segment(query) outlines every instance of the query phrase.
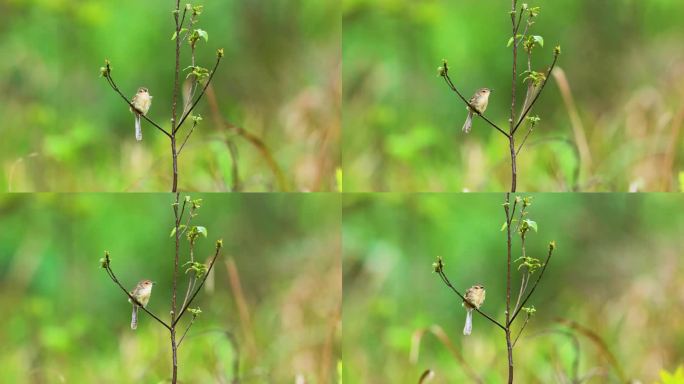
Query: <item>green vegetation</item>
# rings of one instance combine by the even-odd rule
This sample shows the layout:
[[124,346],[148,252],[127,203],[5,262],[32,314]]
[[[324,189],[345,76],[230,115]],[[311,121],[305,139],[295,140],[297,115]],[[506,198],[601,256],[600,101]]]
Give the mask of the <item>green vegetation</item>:
[[[344,268],[343,340],[344,380],[350,383],[416,383],[426,368],[434,370],[434,383],[474,382],[460,359],[485,383],[504,383],[507,377],[506,346],[501,329],[475,313],[472,336],[462,336],[465,317],[461,299],[448,289],[430,267],[436,256],[442,256],[450,282],[460,291],[478,283],[487,288],[487,299],[480,309],[499,321],[504,319],[506,284],[506,239],[500,230],[505,218],[502,205],[503,194],[386,194],[374,196],[349,194],[343,200]],[[684,356],[684,330],[680,320],[684,314],[681,287],[684,283],[681,251],[684,247],[684,196],[663,194],[645,195],[612,194],[606,195],[531,194],[534,202],[530,219],[536,221],[538,232],[526,240],[527,256],[545,260],[549,239],[555,239],[558,245],[540,283],[526,306],[536,310],[515,347],[515,383],[543,383],[592,377],[587,383],[623,383],[634,380],[650,384],[674,375]],[[514,271],[513,292],[517,293],[521,275]],[[512,257],[521,256],[518,247]]]
[[[343,144],[344,191],[504,191],[510,189],[510,158],[507,139],[481,119],[476,117],[471,135],[464,135],[460,129],[466,117],[466,107],[435,72],[443,59],[448,60],[450,77],[466,98],[481,87],[493,88],[486,114],[497,125],[507,128],[510,111],[511,81],[511,53],[507,44],[511,36],[510,1],[460,2],[446,0],[424,1],[386,1],[344,0],[343,5],[343,75],[344,83]],[[518,158],[518,191],[669,191],[678,189],[678,174],[684,170],[684,123],[683,88],[684,59],[680,42],[684,32],[684,3],[670,0],[635,1],[541,0],[527,2],[530,7],[541,6],[541,16],[534,21],[534,34],[545,37],[545,45],[534,49],[533,70],[543,72],[549,64],[555,44],[562,44],[562,57],[531,114],[542,117]],[[520,53],[518,67],[526,70],[526,56]],[[526,90],[521,85],[516,98],[522,101]]]
[[[105,59],[111,61],[112,73],[123,94],[131,99],[139,86],[147,87],[154,98],[148,116],[169,131],[174,69],[173,0],[133,1],[90,0],[86,1],[10,1],[2,6],[5,19],[0,36],[0,90],[0,114],[3,118],[0,145],[0,191],[169,191],[172,183],[169,141],[162,133],[143,120],[143,142],[134,139],[134,116],[99,75]],[[253,2],[233,0],[205,0],[195,3],[204,5],[200,26],[203,33],[196,52],[198,65],[213,68],[217,48],[224,48],[224,57],[210,88],[193,113],[203,117],[179,160],[180,191],[225,191],[336,190],[335,171],[339,167],[340,89],[339,73],[341,24],[339,4],[312,0]],[[181,62],[190,63],[190,55],[187,48]]]
[[[169,332],[140,310],[137,331],[130,330],[131,304],[100,267],[105,248],[110,254],[112,267],[123,286],[131,290],[139,280],[150,279],[156,282],[148,308],[166,322],[169,318],[174,242],[169,236],[173,221],[171,194],[115,195],[82,194],[78,195],[1,195],[0,199],[0,302],[4,309],[4,325],[0,330],[3,347],[0,353],[0,369],[4,382],[145,383],[169,382],[171,368]],[[179,380],[187,383],[228,382],[237,374],[234,365],[239,357],[239,373],[244,382],[292,382],[298,374],[311,383],[328,383],[336,380],[336,366],[340,357],[340,213],[338,197],[323,195],[291,196],[193,194],[192,198],[202,198],[202,212],[191,224],[206,228],[209,237],[198,240],[194,257],[204,264],[214,253],[214,238],[223,238],[223,247],[210,276],[192,305],[202,310],[179,349]],[[191,319],[190,312],[181,320],[180,333]],[[188,244],[182,241],[182,261],[187,258]]]

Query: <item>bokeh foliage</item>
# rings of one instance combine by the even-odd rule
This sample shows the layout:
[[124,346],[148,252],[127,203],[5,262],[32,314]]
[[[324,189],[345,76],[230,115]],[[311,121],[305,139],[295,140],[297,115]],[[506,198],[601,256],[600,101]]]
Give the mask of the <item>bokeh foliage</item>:
[[[511,35],[510,1],[471,1],[345,0],[343,4],[343,57],[344,65],[343,162],[346,191],[506,191],[510,186],[509,156],[506,139],[483,121],[475,121],[472,134],[465,135],[460,131],[467,109],[436,74],[442,59],[448,59],[452,79],[467,97],[480,87],[494,88],[486,115],[500,126],[506,126],[510,111],[511,79],[511,50],[505,46]],[[551,62],[553,46],[560,43],[562,50],[557,73],[564,73],[567,83],[552,78],[532,112],[542,119],[518,159],[518,191],[624,191],[630,190],[651,191],[678,190],[678,179],[684,170],[684,51],[680,42],[684,34],[684,2],[667,0],[631,1],[621,0],[542,0],[525,2],[542,8],[533,28],[534,34],[544,36],[545,46],[534,51],[533,70],[544,71]],[[525,91],[522,85],[518,86],[518,107]],[[562,91],[574,100],[574,107],[565,102]],[[521,53],[519,67],[525,66],[525,56]]]
[[[576,361],[578,378],[593,374],[587,383],[620,383],[635,378],[646,384],[657,381],[661,370],[672,372],[684,361],[683,299],[684,269],[681,250],[684,246],[684,196],[661,194],[636,195],[620,194],[534,194],[529,218],[537,222],[539,231],[527,235],[527,255],[544,259],[549,240],[555,240],[558,246],[541,282],[527,306],[534,305],[537,311],[515,348],[516,383],[546,383],[572,376]],[[500,230],[504,221],[503,194],[386,194],[378,195],[346,195],[343,200],[343,266],[344,380],[353,383],[415,383],[426,368],[436,370],[436,383],[472,382],[447,348],[431,335],[424,335],[416,365],[409,362],[413,332],[435,324],[442,327],[453,344],[486,383],[505,383],[507,371],[504,332],[475,314],[472,337],[461,336],[466,314],[458,297],[445,286],[431,268],[436,256],[442,256],[451,282],[462,291],[479,282],[488,290],[483,310],[501,321],[505,307],[506,237]],[[558,321],[573,321],[599,336],[617,362],[611,365],[609,353],[599,348],[596,340]],[[517,292],[520,275],[514,272],[513,291]]]
[[[74,2],[57,0],[11,0],[0,3],[0,114],[3,118],[0,146],[2,173],[0,191],[170,191],[171,160],[168,139],[143,121],[143,143],[136,143],[133,136],[133,117],[127,107],[97,74],[105,59],[112,60],[113,75],[122,91],[132,97],[139,86],[147,86],[154,98],[149,117],[169,130],[174,63],[172,0],[134,1],[91,0]],[[308,0],[279,0],[264,2],[210,0],[194,2],[205,6],[198,27],[208,32],[208,40],[198,44],[197,64],[212,68],[217,48],[225,49],[225,57],[213,81],[220,116],[263,140],[283,176],[281,180],[257,147],[213,118],[206,96],[195,111],[205,118],[179,159],[181,190],[222,191],[235,189],[233,163],[227,143],[231,140],[238,153],[239,189],[249,191],[296,190],[336,190],[334,171],[339,166],[340,56],[340,7],[339,3]],[[191,65],[186,47],[181,68]]]
[[[23,383],[48,382],[148,383],[163,382],[170,376],[171,352],[167,331],[141,311],[137,332],[129,329],[131,306],[101,268],[98,261],[107,249],[111,253],[112,268],[124,285],[131,288],[144,277],[157,281],[148,309],[167,321],[169,317],[174,240],[169,235],[173,221],[171,194],[114,195],[100,194],[59,195],[48,194],[0,195],[0,297],[0,304],[5,309],[1,331],[0,368],[4,382]],[[341,303],[340,242],[340,199],[332,195],[242,195],[193,194],[204,203],[194,223],[208,228],[208,239],[199,239],[195,254],[201,262],[213,254],[214,239],[223,239],[223,250],[206,285],[193,304],[203,310],[181,346],[179,356],[179,378],[187,383],[226,382],[234,375],[232,364],[237,352],[220,331],[229,331],[236,337],[239,350],[241,375],[245,382],[293,382],[296,375],[301,375],[312,383],[332,383],[340,353],[340,307]],[[227,262],[232,259],[238,275],[229,275]],[[187,258],[187,245],[183,245],[181,262]],[[233,288],[238,278],[242,289],[240,294]],[[189,314],[181,321],[187,325]]]

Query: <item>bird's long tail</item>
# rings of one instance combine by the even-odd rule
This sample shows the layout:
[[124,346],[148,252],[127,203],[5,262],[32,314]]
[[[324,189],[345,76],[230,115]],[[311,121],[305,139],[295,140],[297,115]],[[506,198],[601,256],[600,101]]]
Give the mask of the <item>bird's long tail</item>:
[[136,114],[135,117],[135,134],[137,142],[142,140],[141,119],[141,116],[138,114]]
[[463,329],[463,334],[467,336],[471,334],[472,330],[472,309],[467,309],[467,313],[464,330]]
[[473,116],[473,112],[469,110],[468,113],[467,117],[462,129],[464,133],[469,133],[471,129]]
[[132,313],[131,324],[130,325],[132,330],[133,330],[137,329],[138,307],[137,305],[133,305]]

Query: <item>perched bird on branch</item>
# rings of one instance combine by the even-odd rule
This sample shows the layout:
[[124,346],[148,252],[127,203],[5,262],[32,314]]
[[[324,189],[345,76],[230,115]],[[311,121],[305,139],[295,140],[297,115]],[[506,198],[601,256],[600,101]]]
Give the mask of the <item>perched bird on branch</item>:
[[141,114],[146,115],[151,105],[152,96],[149,93],[147,88],[140,87],[131,102],[134,108],[130,108],[131,112],[135,113],[135,133],[137,142],[142,140],[141,118]]
[[462,304],[464,308],[466,308],[467,313],[465,325],[463,332],[464,335],[470,335],[472,331],[472,313],[475,308],[479,309],[485,299],[485,288],[481,285],[474,285],[466,291],[464,296],[466,300]]
[[[138,283],[134,289],[130,294],[141,304],[145,307],[148,303],[151,295],[152,288],[155,283],[150,280],[143,280]],[[133,304],[131,324],[131,329],[135,330],[137,327],[137,320],[138,308],[140,307],[129,298],[129,302]]]
[[463,132],[467,133],[470,132],[472,125],[473,114],[476,113],[480,114],[484,113],[487,107],[488,103],[488,99],[492,90],[488,88],[481,88],[469,99],[469,104],[477,110],[475,111],[469,106],[467,107],[468,113],[467,118],[463,126]]

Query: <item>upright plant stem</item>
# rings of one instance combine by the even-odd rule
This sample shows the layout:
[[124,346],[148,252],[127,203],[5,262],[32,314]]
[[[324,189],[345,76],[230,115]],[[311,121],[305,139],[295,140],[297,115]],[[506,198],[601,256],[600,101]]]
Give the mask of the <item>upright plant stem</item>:
[[175,384],[177,381],[177,354],[176,331],[176,319],[177,315],[176,306],[177,283],[179,259],[180,225],[181,218],[179,215],[179,193],[176,192],[175,197],[175,204],[173,205],[174,211],[175,245],[174,264],[172,284],[171,324],[170,333],[172,352],[172,361],[173,365],[172,378],[172,383]]
[[175,195],[174,213],[175,241],[174,267],[173,271],[172,292],[171,325],[170,333],[172,352],[172,384],[176,384],[178,367],[177,358],[176,327],[175,328],[176,310],[177,280],[178,276],[180,228],[179,205],[179,195],[177,191],[178,181],[178,154],[176,144],[176,136],[177,102],[179,90],[180,62],[180,48],[181,40],[180,35],[181,23],[179,19],[180,13],[180,0],[177,0],[174,15],[176,37],[175,58],[174,84],[172,100],[171,140],[172,164],[173,170],[172,191]]
[[176,146],[176,139],[175,134],[172,134],[171,141],[172,163],[173,169],[172,192],[177,192],[178,176],[178,154]]
[[177,192],[178,178],[178,163],[177,165],[178,156],[175,137],[176,135],[177,107],[177,102],[179,90],[180,62],[180,51],[181,45],[180,32],[181,26],[179,18],[180,8],[180,0],[177,0],[174,15],[176,36],[175,59],[174,84],[172,100],[171,139],[172,162],[173,168],[172,192]]
[[515,123],[516,86],[517,72],[517,33],[519,22],[516,24],[516,18],[517,0],[512,0],[511,18],[512,22],[513,51],[512,76],[511,107],[509,125],[509,147],[511,159],[511,192],[516,192],[517,182],[516,150],[514,137]]
[[507,264],[506,287],[506,298],[505,325],[506,323],[505,331],[508,359],[508,383],[513,384],[513,379],[514,368],[513,361],[513,345],[511,339],[510,309],[511,299],[511,274],[512,252],[512,241],[511,232],[512,216],[509,209],[510,197],[510,193],[506,193],[504,207],[506,216],[507,248]]

